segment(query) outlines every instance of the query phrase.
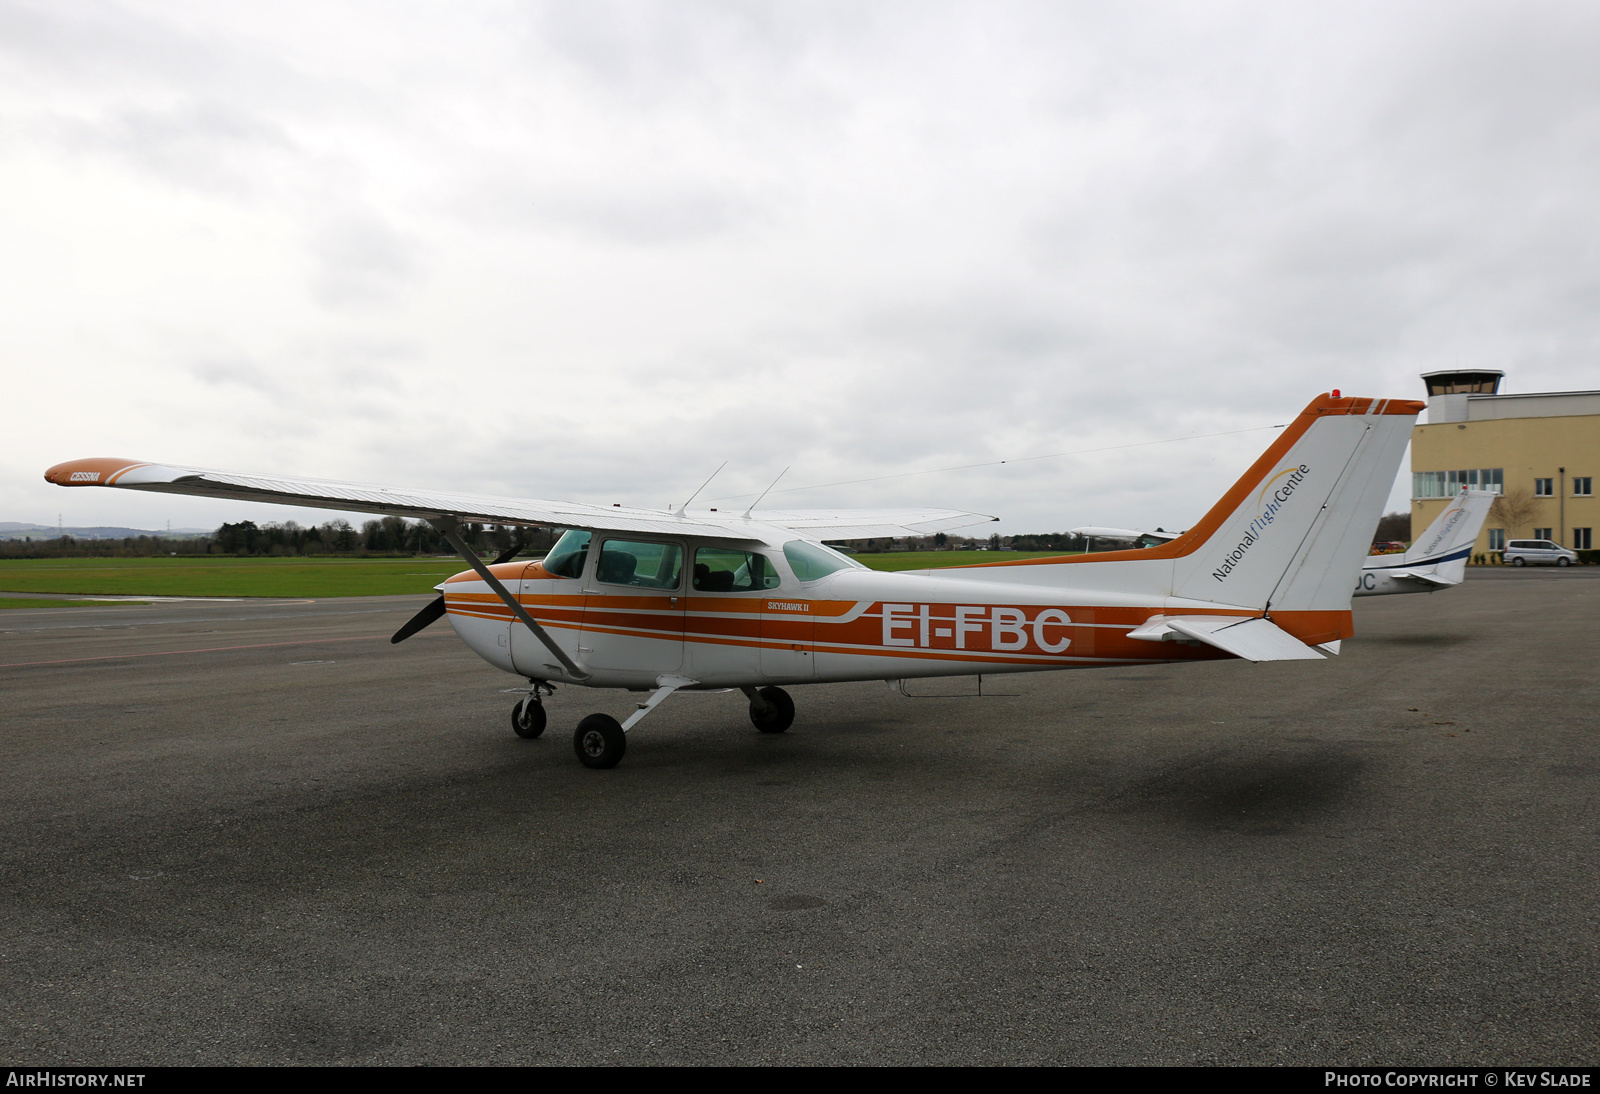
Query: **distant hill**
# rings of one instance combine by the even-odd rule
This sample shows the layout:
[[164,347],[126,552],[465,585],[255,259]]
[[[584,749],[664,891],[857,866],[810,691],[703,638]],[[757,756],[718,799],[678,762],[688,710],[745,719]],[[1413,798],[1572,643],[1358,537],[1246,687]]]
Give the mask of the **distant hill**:
[[190,538],[211,534],[212,529],[181,528],[167,531],[108,526],[86,527],[58,527],[12,522],[0,522],[0,540],[23,539],[53,539],[63,534],[82,540],[118,540],[131,537],[146,536],[157,536],[176,539]]

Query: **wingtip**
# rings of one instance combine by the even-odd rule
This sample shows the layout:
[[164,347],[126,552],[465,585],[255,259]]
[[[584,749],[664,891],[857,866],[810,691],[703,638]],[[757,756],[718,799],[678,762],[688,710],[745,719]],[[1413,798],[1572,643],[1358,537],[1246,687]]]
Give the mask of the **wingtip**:
[[132,468],[146,466],[145,462],[120,458],[106,458],[102,457],[73,460],[54,465],[44,473],[45,481],[61,486],[75,486],[113,485],[118,478]]

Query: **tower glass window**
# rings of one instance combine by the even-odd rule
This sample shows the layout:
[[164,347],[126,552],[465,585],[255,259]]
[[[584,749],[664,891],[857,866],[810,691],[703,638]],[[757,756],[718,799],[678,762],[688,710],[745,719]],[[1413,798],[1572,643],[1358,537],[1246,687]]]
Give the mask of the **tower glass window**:
[[1501,370],[1481,369],[1458,369],[1422,374],[1429,396],[1456,394],[1495,394],[1504,375]]

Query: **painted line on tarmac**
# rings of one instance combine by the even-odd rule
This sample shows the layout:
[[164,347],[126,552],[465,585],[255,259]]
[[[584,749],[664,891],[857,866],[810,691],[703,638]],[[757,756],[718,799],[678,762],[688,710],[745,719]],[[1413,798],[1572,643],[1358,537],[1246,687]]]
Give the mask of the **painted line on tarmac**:
[[389,635],[376,635],[257,644],[144,653],[135,653],[77,658],[0,664],[0,668],[21,667],[75,663],[117,659],[124,659],[266,648],[380,639],[388,639]]

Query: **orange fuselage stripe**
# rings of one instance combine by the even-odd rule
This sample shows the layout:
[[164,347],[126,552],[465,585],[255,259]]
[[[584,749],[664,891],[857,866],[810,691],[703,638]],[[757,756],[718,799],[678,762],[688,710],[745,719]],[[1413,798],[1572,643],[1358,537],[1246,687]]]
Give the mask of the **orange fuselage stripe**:
[[[605,597],[585,609],[579,596],[525,596],[518,598],[544,625],[555,629],[756,648],[818,649],[855,655],[998,660],[1012,665],[1097,660],[1205,659],[1227,656],[1214,649],[1158,644],[1128,638],[1126,632],[1166,613],[1159,608],[1040,605],[908,604],[885,621],[884,603],[874,603],[849,620],[747,611],[736,616],[709,608],[697,611],[694,598],[680,609],[660,604],[666,597]],[[1275,612],[1271,620],[1283,630],[1310,645],[1352,637],[1354,628],[1349,610]],[[451,613],[510,625],[514,616],[496,597],[482,594],[449,594],[447,604]],[[1193,609],[1173,614],[1253,617],[1255,613],[1224,609]],[[726,598],[714,598],[714,609],[724,609]]]

